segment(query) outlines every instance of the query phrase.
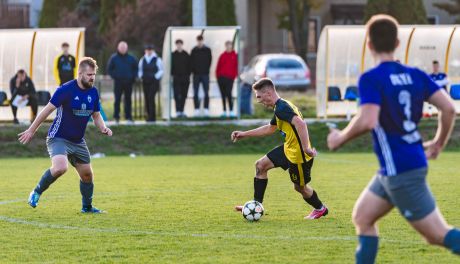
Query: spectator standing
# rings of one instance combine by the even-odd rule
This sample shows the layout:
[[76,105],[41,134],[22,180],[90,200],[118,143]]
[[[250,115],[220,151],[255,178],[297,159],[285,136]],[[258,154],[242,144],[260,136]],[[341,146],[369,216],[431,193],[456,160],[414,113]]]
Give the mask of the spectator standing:
[[211,49],[204,44],[204,39],[202,35],[198,35],[197,38],[197,46],[194,47],[191,52],[191,68],[193,75],[194,100],[195,110],[195,116],[200,116],[200,105],[201,103],[198,95],[199,91],[200,83],[202,84],[204,93],[204,115],[209,117],[209,76],[212,59]]
[[118,45],[117,50],[110,58],[108,64],[108,73],[114,81],[114,93],[115,97],[114,108],[114,117],[116,122],[118,123],[120,119],[120,104],[122,95],[124,95],[124,110],[125,118],[129,123],[133,123],[132,117],[131,106],[132,101],[131,100],[132,88],[138,73],[138,64],[136,58],[128,53],[128,44],[122,40]]
[[436,60],[432,61],[433,73],[430,74],[431,79],[440,87],[446,90],[447,90],[447,85],[449,82],[446,74],[442,72],[439,71],[440,67],[439,62]]
[[173,79],[173,85],[174,95],[176,110],[176,114],[178,118],[185,118],[187,117],[184,112],[184,108],[188,93],[189,86],[190,82],[190,75],[191,71],[190,66],[190,56],[183,48],[183,42],[180,38],[175,41],[176,46],[176,50],[172,54],[172,59],[171,72]]
[[31,79],[27,76],[26,72],[21,68],[10,81],[10,90],[12,97],[10,102],[14,119],[12,121],[16,124],[20,123],[17,118],[17,113],[18,105],[20,105],[24,102],[27,101],[26,105],[30,106],[32,111],[32,115],[31,122],[34,121],[37,114],[38,107],[36,95],[36,91],[33,83]]
[[152,122],[156,121],[156,114],[155,95],[159,90],[160,84],[160,80],[164,72],[163,68],[163,64],[161,58],[157,54],[154,49],[154,45],[150,44],[145,46],[145,52],[144,56],[140,60],[138,66],[138,77],[142,80],[144,96],[145,103],[147,115],[147,121]]
[[75,79],[76,75],[76,63],[75,58],[73,55],[69,54],[69,45],[67,42],[63,42],[61,46],[62,50],[62,54],[57,57],[56,56],[54,70],[53,72],[56,80],[60,86],[67,82],[72,80]]
[[[238,60],[237,55],[233,48],[233,43],[230,41],[225,41],[225,50],[219,57],[216,69],[216,75],[222,98],[223,106],[223,111],[222,117],[236,117],[236,116],[233,110],[233,105],[232,90],[234,81],[237,76],[238,68]],[[226,106],[227,102],[229,112],[227,112],[227,108]]]

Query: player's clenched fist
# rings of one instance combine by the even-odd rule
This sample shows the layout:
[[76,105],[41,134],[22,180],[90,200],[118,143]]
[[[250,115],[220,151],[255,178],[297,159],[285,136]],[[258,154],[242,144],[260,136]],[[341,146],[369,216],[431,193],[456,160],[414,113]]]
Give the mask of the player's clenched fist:
[[244,136],[244,132],[242,131],[235,131],[233,132],[232,132],[231,136],[231,140],[234,142],[238,141],[238,140],[243,138]]
[[113,133],[110,128],[106,127],[104,127],[104,128],[101,132],[101,133],[111,137]]

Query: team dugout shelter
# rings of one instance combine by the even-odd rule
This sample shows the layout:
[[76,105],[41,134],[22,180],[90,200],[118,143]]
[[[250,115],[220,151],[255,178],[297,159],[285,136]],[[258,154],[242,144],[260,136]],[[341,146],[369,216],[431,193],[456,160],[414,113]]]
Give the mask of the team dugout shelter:
[[[223,106],[215,72],[219,56],[225,51],[225,41],[232,41],[235,52],[238,54],[238,70],[241,69],[240,40],[239,34],[240,26],[208,26],[206,27],[169,27],[166,31],[163,44],[162,57],[164,65],[164,74],[161,81],[161,88],[160,97],[162,118],[166,120],[170,120],[176,116],[175,107],[175,102],[173,92],[173,85],[171,73],[171,56],[175,49],[175,42],[178,38],[184,41],[183,48],[189,55],[197,43],[196,38],[199,34],[203,36],[205,45],[211,49],[212,53],[212,61],[210,71],[210,78],[209,91],[210,103],[209,105],[210,117],[219,117],[223,111]],[[194,117],[193,88],[193,73],[190,77],[189,88],[184,110],[185,114],[189,117]],[[232,96],[234,100],[234,109],[238,118],[240,117],[239,102],[239,77],[233,82]],[[203,108],[204,93],[202,87],[199,88],[199,98],[201,98],[201,108]]]
[[[377,65],[376,64],[367,45],[368,38],[365,26],[326,26],[321,33],[318,47],[316,72],[317,76],[317,116],[321,118],[350,116],[356,114],[359,100],[358,83],[360,74]],[[441,71],[445,72],[448,76],[449,84],[446,89],[454,100],[457,112],[460,113],[460,26],[456,25],[400,25],[398,34],[400,43],[395,52],[395,59],[404,64],[417,67],[429,74],[432,72],[432,62],[435,60],[439,62]],[[424,109],[425,113],[431,112],[436,113],[436,109],[432,109],[426,102]]]
[[[0,107],[0,120],[12,120],[12,115],[11,110],[8,104],[11,97],[9,85],[10,80],[16,73],[20,69],[24,69],[34,83],[37,92],[38,104],[42,106],[47,104],[50,98],[60,83],[56,78],[55,61],[62,52],[61,45],[66,41],[69,45],[69,53],[73,55],[78,63],[80,58],[84,56],[84,28],[51,28],[49,29],[6,29],[0,30],[0,105],[5,107]],[[28,119],[30,115],[30,108],[26,107],[18,110],[18,117]]]

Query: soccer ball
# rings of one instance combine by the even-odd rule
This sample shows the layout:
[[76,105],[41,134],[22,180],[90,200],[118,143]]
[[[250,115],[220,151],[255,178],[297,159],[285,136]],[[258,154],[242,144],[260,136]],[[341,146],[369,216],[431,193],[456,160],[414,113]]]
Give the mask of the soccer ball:
[[264,213],[264,209],[263,206],[260,202],[253,200],[246,202],[243,207],[242,214],[245,219],[249,221],[258,221],[262,217]]

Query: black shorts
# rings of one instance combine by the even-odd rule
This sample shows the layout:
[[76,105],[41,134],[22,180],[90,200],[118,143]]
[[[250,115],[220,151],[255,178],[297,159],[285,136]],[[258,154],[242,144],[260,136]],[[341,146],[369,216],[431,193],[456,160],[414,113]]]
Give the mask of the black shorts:
[[271,150],[266,156],[271,160],[275,167],[280,167],[285,170],[289,170],[290,177],[292,182],[297,185],[304,186],[311,181],[311,170],[313,163],[313,158],[306,162],[299,164],[291,163],[287,158],[284,152],[284,146],[282,145]]

